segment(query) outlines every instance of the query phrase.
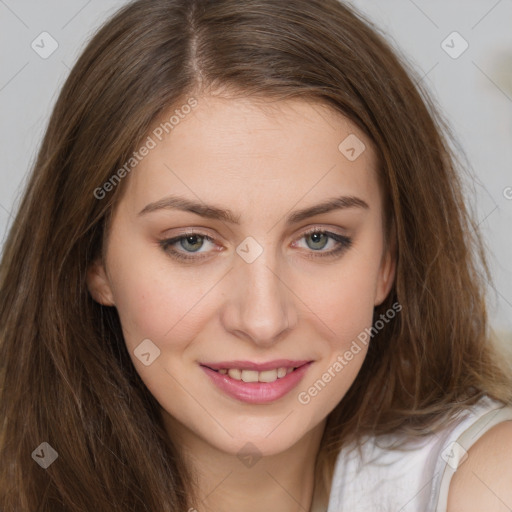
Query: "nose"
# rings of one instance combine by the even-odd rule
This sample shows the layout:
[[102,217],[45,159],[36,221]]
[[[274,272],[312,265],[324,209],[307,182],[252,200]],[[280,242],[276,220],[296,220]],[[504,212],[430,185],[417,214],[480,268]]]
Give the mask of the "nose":
[[294,301],[294,295],[288,284],[284,280],[274,259],[269,257],[265,250],[253,263],[247,263],[240,258],[234,263],[235,267],[230,274],[230,280],[226,285],[229,290],[228,295],[229,299],[225,305],[221,318],[225,329],[235,335],[248,340],[259,346],[266,347],[271,346],[277,342],[296,325],[298,316]]

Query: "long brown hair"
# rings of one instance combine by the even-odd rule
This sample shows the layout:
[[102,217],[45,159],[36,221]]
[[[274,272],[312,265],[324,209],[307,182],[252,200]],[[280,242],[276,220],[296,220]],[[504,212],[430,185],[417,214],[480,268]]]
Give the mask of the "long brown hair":
[[[328,485],[336,455],[341,445],[366,433],[379,434],[402,431],[418,436],[439,428],[449,416],[485,395],[512,404],[511,378],[501,365],[490,341],[484,298],[485,281],[490,278],[478,229],[464,203],[462,183],[445,137],[446,129],[431,100],[375,27],[359,14],[336,0],[138,0],[121,9],[90,41],[62,89],[3,251],[0,275],[0,509],[5,512],[151,511],[186,511],[193,501],[194,478],[174,443],[165,433],[155,400],[140,379],[127,353],[116,308],[96,304],[86,288],[86,268],[101,254],[110,216],[128,177],[99,200],[95,193],[130,157],[162,113],[204,93],[223,89],[225,94],[280,99],[299,97],[321,102],[344,114],[367,134],[377,148],[388,232],[396,241],[397,275],[388,299],[374,311],[376,319],[398,301],[403,310],[372,338],[364,364],[348,393],[329,416],[317,462],[317,477]],[[58,451],[58,461],[43,471],[30,455],[44,441]]]

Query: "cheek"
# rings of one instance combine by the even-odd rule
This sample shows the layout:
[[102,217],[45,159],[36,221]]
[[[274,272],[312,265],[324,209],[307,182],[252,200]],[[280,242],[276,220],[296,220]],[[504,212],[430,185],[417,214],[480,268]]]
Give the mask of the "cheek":
[[[321,372],[325,371],[337,361],[339,357],[352,350],[354,355],[347,354],[347,363],[343,362],[344,369],[335,373],[344,375],[336,380],[341,384],[342,379],[348,382],[354,379],[365,357],[367,345],[359,341],[364,338],[365,329],[371,328],[374,308],[374,282],[369,278],[368,273],[360,273],[352,272],[346,275],[342,272],[334,281],[323,295],[316,298],[320,312],[319,317],[324,325],[323,348],[322,352],[323,358]],[[355,342],[359,347],[353,348]]]
[[378,280],[379,260],[379,251],[364,251],[362,248],[347,254],[346,260],[332,271],[328,279],[324,277],[315,285],[313,280],[308,280],[303,288],[308,304],[325,324],[328,337],[332,345],[342,347],[362,330],[371,325],[374,307],[376,284]]
[[200,302],[209,289],[208,283],[197,283],[190,279],[190,273],[180,271],[165,262],[161,257],[155,257],[155,247],[132,254],[129,259],[112,250],[110,275],[114,286],[114,301],[120,318],[124,336],[128,348],[131,352],[143,339],[150,339],[160,346],[164,341],[172,338],[174,341],[170,349],[179,348],[179,339],[189,340],[197,323],[197,315],[201,312]]
[[371,320],[371,314],[373,310],[373,283],[368,281],[368,276],[346,275],[342,272],[333,279],[331,284],[324,291],[321,295],[317,295],[314,300],[318,306],[317,308],[320,312],[320,317],[323,319],[327,326],[331,328],[336,337],[346,338],[347,335],[353,334],[355,328],[366,326],[367,322]]
[[302,393],[299,397],[300,404],[308,404],[314,402],[323,414],[328,414],[342,398],[357,376],[364,361],[371,338],[370,336],[373,318],[376,285],[378,281],[381,249],[376,233],[364,239],[360,239],[358,245],[348,252],[343,262],[332,275],[330,280],[323,279],[321,288],[309,282],[304,292],[309,289],[309,303],[313,311],[318,313],[319,320],[315,324],[322,329],[323,335],[317,342],[320,358],[320,363],[316,370],[302,387]]
[[316,368],[300,387],[297,397],[298,402],[313,418],[326,417],[343,398],[358,375],[366,355],[370,338],[366,331],[371,328],[373,316],[374,282],[364,265],[352,267],[346,271],[341,271],[325,290],[323,294],[316,293],[312,298],[317,304],[310,309],[322,311],[319,315],[320,320],[315,320],[316,332],[322,333],[316,341],[318,361]]

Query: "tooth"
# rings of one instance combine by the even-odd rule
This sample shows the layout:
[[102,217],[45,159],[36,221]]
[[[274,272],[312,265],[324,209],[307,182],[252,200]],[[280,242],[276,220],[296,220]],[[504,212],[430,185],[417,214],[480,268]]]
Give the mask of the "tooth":
[[287,368],[285,367],[281,367],[276,369],[259,372],[254,370],[226,369],[219,369],[218,372],[224,375],[228,375],[235,380],[241,380],[248,383],[254,383],[258,382],[267,383],[271,383],[279,378],[283,378],[297,368],[291,367]]
[[259,373],[258,379],[260,383],[261,382],[270,383],[275,381],[276,380],[277,380],[278,375],[277,370],[273,370],[263,371]]
[[247,383],[258,382],[258,373],[257,371],[249,370],[242,370],[241,373],[241,380]]
[[241,370],[237,369],[229,369],[228,372],[229,377],[230,377],[236,380],[241,380],[242,376],[242,374]]

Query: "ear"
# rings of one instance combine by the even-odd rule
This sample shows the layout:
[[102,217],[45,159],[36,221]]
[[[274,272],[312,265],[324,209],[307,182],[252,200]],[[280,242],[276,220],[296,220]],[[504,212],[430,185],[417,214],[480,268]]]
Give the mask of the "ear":
[[105,306],[114,306],[115,304],[109,279],[106,272],[104,264],[100,257],[91,264],[87,270],[87,276],[86,278],[87,286],[91,295],[95,301]]
[[395,238],[393,234],[387,245],[382,257],[377,280],[375,295],[375,301],[374,305],[377,306],[384,302],[392,287],[396,272],[396,247]]

